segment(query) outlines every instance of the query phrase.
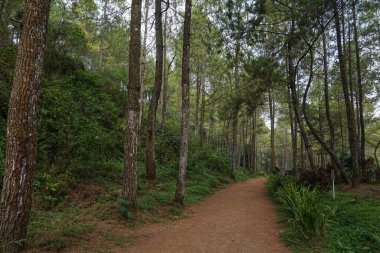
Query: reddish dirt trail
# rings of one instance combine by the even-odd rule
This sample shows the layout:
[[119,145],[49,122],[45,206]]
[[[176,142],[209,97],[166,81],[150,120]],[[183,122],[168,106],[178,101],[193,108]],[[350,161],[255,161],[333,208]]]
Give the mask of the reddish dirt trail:
[[187,218],[164,225],[159,225],[152,227],[143,228],[137,232],[138,238],[133,245],[127,248],[118,250],[115,252],[123,253],[127,252],[136,253],[257,253],[286,253],[291,251],[280,242],[279,235],[280,228],[276,221],[276,215],[274,211],[274,207],[267,194],[265,188],[266,179],[262,178],[251,179],[244,183],[232,184],[208,198],[195,208],[194,212]]

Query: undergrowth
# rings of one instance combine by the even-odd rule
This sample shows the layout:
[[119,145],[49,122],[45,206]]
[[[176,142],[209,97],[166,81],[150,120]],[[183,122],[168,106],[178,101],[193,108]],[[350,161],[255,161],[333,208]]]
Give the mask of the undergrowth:
[[[105,177],[97,177],[90,181],[76,182],[77,188],[70,189],[67,178],[62,178],[46,174],[37,175],[34,186],[37,191],[34,195],[34,205],[28,235],[27,243],[30,250],[42,250],[55,252],[72,247],[82,247],[90,252],[115,246],[127,245],[131,243],[130,238],[120,238],[112,231],[103,231],[99,224],[103,222],[110,222],[120,225],[130,227],[149,222],[167,222],[173,219],[178,219],[184,217],[184,210],[173,203],[178,169],[177,162],[157,165],[157,180],[153,182],[144,180],[145,166],[140,162],[138,166],[138,198],[137,202],[138,212],[135,218],[125,207],[124,200],[120,198],[121,180],[115,180]],[[202,152],[190,153],[186,180],[185,197],[185,204],[193,204],[202,200],[229,182],[229,161],[226,155],[206,149]],[[237,173],[237,181],[243,181],[247,179],[252,175],[240,168]],[[102,243],[96,250],[91,243],[91,238],[95,236],[102,238]],[[119,163],[120,175],[122,175],[123,164]]]
[[316,252],[339,253],[380,252],[380,202],[374,199],[361,197],[348,193],[337,193],[336,200],[333,200],[330,192],[320,192],[315,189],[296,184],[292,178],[275,175],[269,177],[267,187],[273,199],[279,206],[279,210],[280,221],[284,224],[285,230],[281,235],[285,243],[292,247],[295,252]]

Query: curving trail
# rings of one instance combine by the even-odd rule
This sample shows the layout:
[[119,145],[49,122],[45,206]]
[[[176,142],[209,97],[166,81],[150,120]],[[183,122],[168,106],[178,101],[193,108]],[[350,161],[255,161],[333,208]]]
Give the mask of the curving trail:
[[276,215],[274,211],[274,207],[265,190],[265,185],[266,179],[262,178],[256,179],[251,179],[243,183],[232,184],[212,195],[195,208],[194,212],[187,218],[164,225],[159,225],[152,227],[143,228],[137,232],[138,238],[133,245],[126,248],[117,250],[116,252],[123,253],[127,252],[136,253],[286,253],[291,251],[282,244],[279,238],[280,227],[276,222]]

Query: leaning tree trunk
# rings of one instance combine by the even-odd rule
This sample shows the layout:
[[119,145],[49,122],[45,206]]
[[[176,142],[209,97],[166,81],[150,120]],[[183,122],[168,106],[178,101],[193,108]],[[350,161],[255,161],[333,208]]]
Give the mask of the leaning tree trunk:
[[188,153],[189,131],[190,102],[190,35],[191,13],[192,4],[192,0],[186,0],[185,7],[185,15],[183,35],[183,48],[182,71],[182,124],[181,143],[180,150],[179,169],[175,197],[175,202],[182,206],[184,203],[185,181]]
[[122,196],[126,203],[127,208],[133,213],[136,211],[137,189],[137,145],[139,125],[140,97],[141,82],[140,77],[141,38],[141,0],[132,0],[130,37],[129,66],[129,74],[128,93],[126,109],[126,122],[124,149],[124,179],[122,192]]
[[[301,141],[302,143],[302,140],[305,145],[306,151],[308,155],[310,166],[313,171],[316,171],[316,167],[315,162],[314,155],[309,137],[306,132],[301,114],[298,98],[296,84],[295,85],[296,80],[294,67],[293,64],[293,60],[291,55],[292,51],[291,41],[288,41],[288,72],[289,70],[288,76],[288,80],[291,93],[291,99],[294,111],[295,118],[298,124],[301,136]],[[301,152],[301,156],[303,156],[303,152]],[[303,169],[305,168],[300,168]]]
[[160,97],[163,77],[163,42],[162,19],[161,0],[155,0],[155,20],[156,42],[156,64],[155,83],[153,91],[153,95],[150,103],[148,115],[147,133],[146,152],[146,178],[149,180],[155,180],[156,176],[155,151],[154,147],[155,139],[155,126],[156,118],[158,103]]
[[341,35],[340,22],[337,1],[332,1],[334,11],[335,21],[336,38],[337,42],[338,56],[340,71],[343,92],[344,96],[346,111],[347,120],[348,124],[347,123],[348,130],[350,151],[352,164],[353,175],[352,184],[354,187],[357,185],[358,171],[358,145],[356,135],[356,124],[354,124],[355,120],[355,115],[352,106],[350,97],[349,86],[347,79],[347,75],[345,62],[346,62],[345,58],[345,54],[343,53]]
[[0,246],[2,246],[4,252],[17,252],[22,249],[23,239],[26,237],[32,201],[32,183],[33,173],[36,166],[37,139],[36,126],[36,119],[40,88],[40,81],[41,77],[50,7],[50,0],[26,0],[24,10],[23,25],[13,81],[13,86],[9,102],[6,144],[6,160],[3,186],[0,203]]
[[309,78],[308,83],[306,87],[305,92],[303,96],[302,108],[304,116],[304,118],[311,132],[320,144],[326,151],[330,155],[331,159],[337,167],[345,183],[349,183],[348,176],[344,169],[344,167],[334,152],[324,140],[322,135],[318,133],[308,116],[306,109],[306,102],[308,94],[313,77],[313,53],[312,51],[310,52],[311,56],[309,72]]

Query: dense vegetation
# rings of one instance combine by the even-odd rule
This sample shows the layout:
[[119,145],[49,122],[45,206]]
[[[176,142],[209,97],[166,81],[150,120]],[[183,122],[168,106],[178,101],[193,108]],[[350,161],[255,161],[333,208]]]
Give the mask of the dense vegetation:
[[[162,1],[82,0],[0,0],[0,185],[2,189],[0,205],[0,240],[16,246],[9,251],[18,252],[25,241],[30,212],[32,212],[27,243],[38,242],[31,246],[57,250],[71,244],[66,237],[91,232],[96,223],[104,219],[103,213],[112,213],[118,222],[149,219],[156,220],[179,210],[177,205],[196,202],[231,180],[245,180],[249,174],[268,173],[292,174],[296,180],[270,182],[276,201],[287,207],[292,223],[305,237],[328,234],[327,241],[345,232],[330,229],[356,212],[378,207],[376,203],[357,199],[357,207],[349,206],[350,196],[341,195],[342,201],[333,205],[313,187],[327,187],[331,182],[331,172],[335,173],[337,182],[356,186],[361,183],[374,183],[380,180],[378,153],[380,144],[379,95],[380,79],[379,2],[374,0],[285,0]],[[75,194],[82,190],[91,202],[84,210],[78,209]],[[57,231],[52,224],[65,224],[76,215],[85,222],[77,226],[68,225]],[[374,231],[362,248],[376,250],[368,241],[378,242]],[[102,210],[94,223],[85,221],[96,210]],[[356,247],[341,240],[345,247]],[[91,186],[102,190],[91,192]],[[51,232],[53,238],[42,236]]]
[[292,247],[297,252],[378,252],[380,249],[380,229],[378,225],[380,221],[378,214],[380,210],[380,201],[367,196],[350,193],[337,192],[336,199],[333,199],[331,191],[323,191],[295,183],[293,178],[274,175],[269,177],[267,187],[273,198],[279,204],[281,220],[284,224],[288,225],[282,235],[284,241]]

